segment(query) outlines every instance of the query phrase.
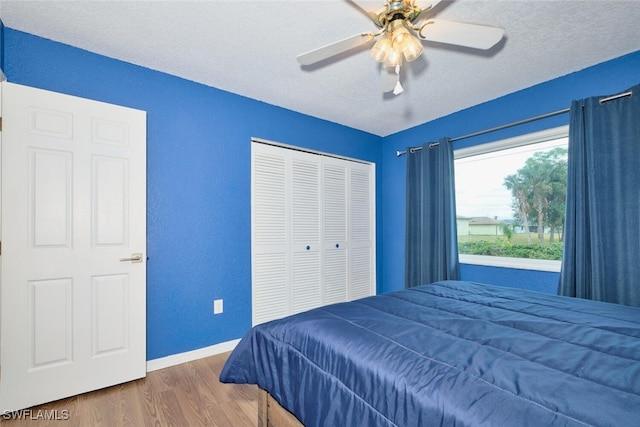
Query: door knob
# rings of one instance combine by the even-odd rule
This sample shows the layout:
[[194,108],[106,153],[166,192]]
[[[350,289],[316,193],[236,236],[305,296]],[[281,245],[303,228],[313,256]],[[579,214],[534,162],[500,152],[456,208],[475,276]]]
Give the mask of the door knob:
[[130,258],[120,258],[119,261],[122,262],[141,263],[142,261],[142,253],[133,253]]

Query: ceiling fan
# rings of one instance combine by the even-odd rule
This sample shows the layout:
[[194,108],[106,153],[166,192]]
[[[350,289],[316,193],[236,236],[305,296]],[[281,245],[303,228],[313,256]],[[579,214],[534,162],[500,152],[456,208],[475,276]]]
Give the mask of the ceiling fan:
[[411,62],[422,54],[423,46],[416,36],[423,40],[485,50],[489,49],[498,43],[503,37],[504,29],[490,26],[427,18],[428,13],[442,0],[386,0],[386,4],[376,12],[367,11],[355,1],[349,0],[355,6],[366,13],[380,30],[375,33],[365,32],[299,55],[296,59],[300,65],[306,66],[314,64],[368,43],[379,37],[370,52],[372,57],[383,64],[381,86],[383,92],[402,93],[403,89],[400,83],[400,68],[404,61]]

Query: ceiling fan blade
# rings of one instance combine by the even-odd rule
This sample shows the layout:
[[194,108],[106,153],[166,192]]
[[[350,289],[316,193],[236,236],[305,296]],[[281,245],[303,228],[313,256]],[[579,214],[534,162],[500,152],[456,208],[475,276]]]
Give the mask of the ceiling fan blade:
[[310,65],[321,61],[359,46],[366,44],[375,38],[375,35],[370,33],[362,33],[319,48],[302,54],[297,57],[297,60],[300,65]]
[[416,0],[414,4],[419,8],[420,8],[422,12],[429,11],[436,7],[442,0]]
[[399,80],[399,75],[396,71],[395,67],[388,67],[383,65],[381,68],[381,72],[380,85],[382,92],[389,92],[393,91],[396,85]]
[[490,49],[502,39],[504,32],[503,28],[494,27],[482,25],[457,22],[438,19],[431,19],[424,22],[418,33],[423,40],[455,45],[478,49]]
[[375,22],[377,21],[377,15],[376,13],[369,10],[364,6],[362,1],[352,0],[346,0],[350,5],[356,9],[361,13],[368,17]]

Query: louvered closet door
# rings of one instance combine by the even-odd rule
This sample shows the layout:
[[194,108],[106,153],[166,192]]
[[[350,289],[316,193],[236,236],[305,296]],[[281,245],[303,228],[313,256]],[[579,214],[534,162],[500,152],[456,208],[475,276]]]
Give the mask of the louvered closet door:
[[375,294],[375,202],[374,198],[375,192],[375,169],[370,165],[352,162],[349,172],[349,223],[350,257],[349,270],[350,274],[349,281],[349,300],[361,298]]
[[281,149],[263,144],[252,144],[252,249],[253,253],[252,276],[253,325],[288,315],[289,288],[288,229],[289,216],[288,212],[287,165]]
[[252,146],[252,295],[254,325],[324,305],[368,296],[375,293],[375,169],[373,165],[261,143],[253,141]]
[[322,282],[321,259],[322,251],[321,232],[320,165],[320,156],[314,154],[292,151],[291,173],[292,199],[291,243],[292,251],[292,312],[296,313],[320,306],[322,302]]
[[349,243],[347,236],[348,229],[347,224],[348,215],[347,208],[347,183],[348,169],[350,162],[345,160],[326,157],[323,160],[323,221],[324,251],[323,268],[324,288],[323,303],[328,304],[346,301],[348,297],[349,278],[348,273]]

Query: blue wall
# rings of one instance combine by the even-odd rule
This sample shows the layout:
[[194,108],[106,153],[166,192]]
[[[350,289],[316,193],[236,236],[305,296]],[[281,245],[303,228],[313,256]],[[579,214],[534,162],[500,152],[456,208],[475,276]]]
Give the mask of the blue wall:
[[[108,58],[4,27],[4,43],[0,43],[0,56],[8,81],[145,110],[148,114],[148,281],[147,286],[148,360],[200,348],[241,337],[251,325],[250,188],[250,137],[257,137],[375,162],[377,169],[377,225],[378,292],[397,290],[403,287],[405,157],[397,158],[394,152],[445,136],[457,136],[567,107],[572,99],[621,91],[640,81],[640,51],[503,97],[384,138],[379,137],[141,67]],[[505,286],[526,287],[554,293],[559,274],[524,270],[462,265],[462,279]],[[566,124],[569,117],[565,115],[455,143],[455,149]],[[223,315],[212,316],[212,301],[219,298],[226,300]]]
[[[436,141],[442,136],[456,137],[497,126],[569,107],[572,100],[593,96],[619,93],[640,82],[640,51],[634,53],[534,86],[398,133],[385,138],[382,156],[383,172],[381,183],[384,197],[382,239],[385,245],[382,263],[383,292],[402,289],[403,285],[404,263],[404,219],[406,157],[396,157],[396,151],[419,145],[429,141]],[[555,293],[560,274],[470,265],[462,265],[461,279],[498,285],[520,287],[530,281],[530,289]],[[466,147],[568,124],[568,113],[524,125],[477,137],[454,142],[454,149]],[[429,108],[428,102],[423,108]]]
[[[382,138],[158,72],[112,59],[14,30],[5,27],[5,73],[9,81],[30,86],[126,106],[147,111],[148,203],[147,360],[196,349],[241,337],[251,326],[250,147],[250,137],[257,137],[379,163]],[[224,314],[213,316],[213,299],[224,298]],[[383,200],[379,190],[377,200]],[[378,167],[378,180],[382,170]]]
[[4,29],[5,29],[4,25],[1,20],[0,23],[0,70],[4,69],[3,65],[4,63]]

